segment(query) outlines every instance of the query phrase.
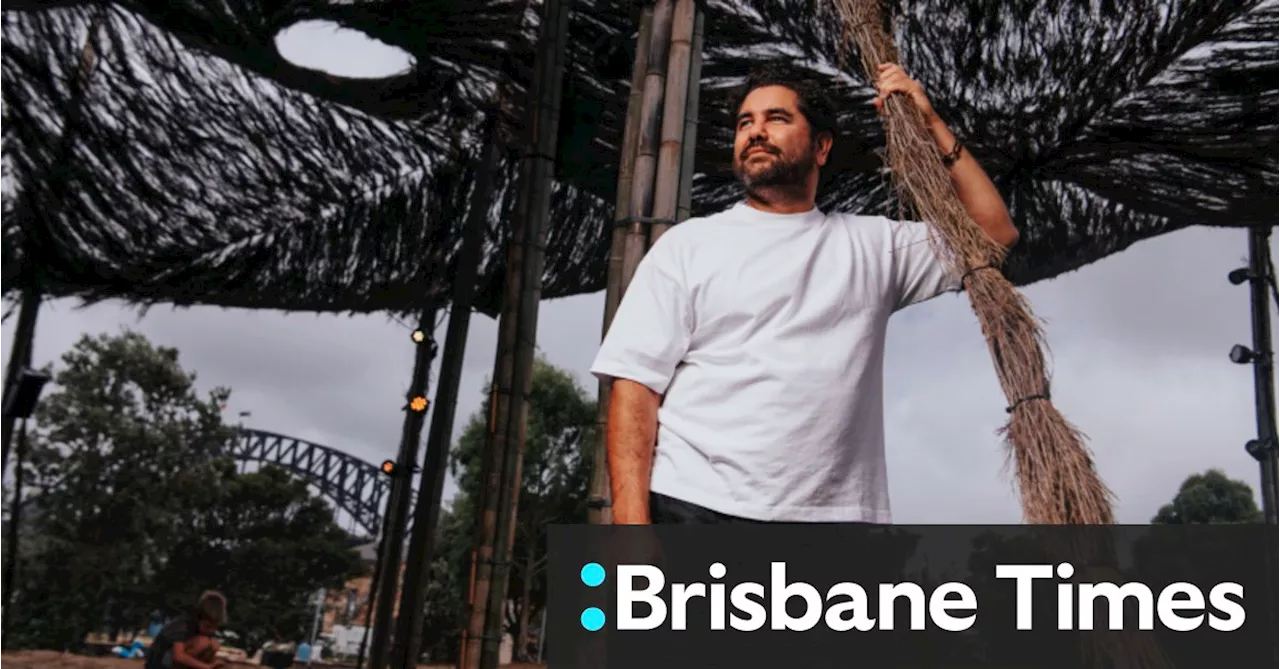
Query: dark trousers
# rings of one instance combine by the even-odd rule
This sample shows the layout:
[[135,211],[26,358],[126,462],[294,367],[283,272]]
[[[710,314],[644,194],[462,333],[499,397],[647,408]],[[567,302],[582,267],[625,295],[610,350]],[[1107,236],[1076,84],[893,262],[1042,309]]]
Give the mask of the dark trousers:
[[[775,521],[761,521],[729,515],[665,495],[650,492],[650,508],[651,524],[773,524]],[[852,523],[838,523],[842,525],[870,525],[873,523],[854,522]],[[815,524],[838,524],[836,523],[811,523]]]
[[650,512],[652,524],[765,524],[770,521],[760,521],[738,517],[718,512],[710,509],[668,496],[655,493],[650,493]]

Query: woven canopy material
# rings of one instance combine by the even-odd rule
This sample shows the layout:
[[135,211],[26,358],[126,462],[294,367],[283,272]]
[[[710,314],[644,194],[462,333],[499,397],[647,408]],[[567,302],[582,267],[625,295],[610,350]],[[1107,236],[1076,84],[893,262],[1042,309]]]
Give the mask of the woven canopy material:
[[[475,307],[486,315],[499,312],[506,240],[525,130],[526,87],[538,35],[537,2],[483,1],[206,2],[191,0],[96,2],[15,0],[4,5],[3,61],[5,201],[3,275],[5,294],[38,285],[45,296],[305,311],[410,313],[447,294],[483,141],[480,118],[496,113],[502,147]],[[1148,238],[1188,226],[1274,225],[1277,202],[1277,2],[1232,0],[1110,1],[1012,0],[903,0],[892,10],[903,63],[1003,191],[1022,235],[1004,270],[1020,286],[1074,270]],[[842,127],[820,197],[820,207],[899,216],[901,208],[877,151],[884,142],[867,81],[837,66],[838,25],[824,2],[746,0],[707,3],[693,215],[724,209],[741,196],[730,170],[733,90],[750,69],[768,60],[786,60],[826,79],[842,113]],[[549,299],[604,289],[620,141],[634,51],[636,7],[620,0],[580,0],[574,3],[543,293]],[[330,21],[407,51],[414,67],[385,79],[340,78],[291,63],[276,50],[276,36],[291,25],[310,20]]]

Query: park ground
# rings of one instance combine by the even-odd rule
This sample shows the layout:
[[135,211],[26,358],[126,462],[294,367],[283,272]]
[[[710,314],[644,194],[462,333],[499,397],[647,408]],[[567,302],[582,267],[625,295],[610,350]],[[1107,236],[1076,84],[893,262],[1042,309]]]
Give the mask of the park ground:
[[[51,651],[26,651],[0,654],[0,663],[11,669],[141,669],[144,662],[140,659],[125,659],[113,657],[91,657]],[[545,669],[545,665],[531,664],[505,664],[502,669]],[[228,662],[225,669],[261,669],[259,665],[248,663]],[[331,663],[314,663],[314,667],[328,669],[345,669],[354,665]],[[418,665],[418,669],[452,669],[453,665]]]

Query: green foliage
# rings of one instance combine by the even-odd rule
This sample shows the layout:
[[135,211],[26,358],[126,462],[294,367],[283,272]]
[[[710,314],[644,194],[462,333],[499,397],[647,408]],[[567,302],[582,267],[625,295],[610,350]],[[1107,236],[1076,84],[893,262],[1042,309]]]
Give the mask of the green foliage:
[[[595,423],[596,404],[569,373],[540,358],[535,363],[530,396],[522,472],[522,485],[508,594],[514,605],[509,610],[505,626],[517,639],[528,638],[546,603],[546,526],[557,523],[580,523],[585,517],[592,462],[590,450]],[[434,661],[457,657],[458,630],[466,624],[457,616],[466,606],[471,567],[471,553],[481,492],[482,460],[488,429],[490,387],[486,389],[483,405],[471,417],[450,456],[450,469],[460,488],[448,514],[442,517],[440,563],[433,566],[433,585],[438,599],[431,604],[424,632],[424,649]],[[524,659],[529,647],[517,643],[516,660]]]
[[1153,524],[1207,524],[1230,523],[1260,523],[1263,519],[1250,486],[1242,481],[1231,479],[1219,469],[1211,469],[1204,473],[1191,475],[1184,481],[1172,502],[1163,506],[1152,520]]
[[219,387],[202,398],[195,388],[195,375],[182,370],[176,349],[154,346],[141,335],[127,331],[118,336],[84,337],[64,356],[31,430],[20,553],[22,558],[15,588],[15,617],[4,645],[61,649],[76,647],[90,631],[136,630],[153,610],[192,606],[199,591],[213,588],[227,592],[233,629],[251,640],[274,635],[272,628],[296,636],[298,610],[319,586],[338,583],[353,573],[357,559],[323,502],[310,496],[305,485],[273,470],[238,476],[231,464],[214,457],[235,434],[221,419],[221,407],[230,392]]
[[180,531],[181,538],[169,550],[168,561],[155,579],[171,610],[190,605],[205,587],[221,589],[235,608],[226,627],[240,639],[238,645],[251,651],[268,641],[295,641],[307,635],[314,615],[311,599],[318,588],[342,588],[345,582],[365,571],[357,553],[350,549],[348,536],[333,522],[332,512],[323,501],[311,495],[305,482],[276,467],[266,467],[255,473],[237,475],[233,465],[224,462],[219,465],[217,477],[207,489],[211,499],[187,518]]

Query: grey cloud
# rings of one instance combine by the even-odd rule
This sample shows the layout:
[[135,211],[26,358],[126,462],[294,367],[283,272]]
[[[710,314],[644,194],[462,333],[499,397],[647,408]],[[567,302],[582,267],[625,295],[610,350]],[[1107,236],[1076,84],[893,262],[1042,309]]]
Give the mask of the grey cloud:
[[[1055,372],[1055,404],[1088,435],[1102,475],[1117,494],[1121,520],[1145,523],[1187,475],[1215,465],[1256,486],[1256,466],[1242,448],[1254,432],[1251,377],[1248,368],[1231,365],[1224,354],[1232,343],[1249,341],[1247,294],[1224,279],[1244,253],[1244,234],[1239,231],[1193,229],[1141,244],[1117,256],[1025,291],[1036,313],[1046,319]],[[84,332],[117,331],[123,323],[181,351],[184,365],[198,373],[201,386],[225,385],[233,389],[229,420],[241,409],[254,412],[247,424],[342,448],[373,462],[392,456],[397,446],[413,352],[407,327],[380,316],[324,316],[197,308],[181,310],[155,308],[142,321],[113,303],[73,311],[66,302],[44,307],[35,351],[39,364],[59,356]],[[887,448],[896,521],[906,523],[1018,523],[1019,505],[996,430],[1005,422],[1004,401],[975,319],[964,296],[946,296],[900,313],[891,324],[885,368]],[[540,308],[538,345],[551,362],[573,371],[589,394],[596,389],[588,370],[600,338],[602,293],[544,302]],[[497,322],[473,315],[454,436],[480,406],[483,385],[493,371]],[[5,343],[11,339],[14,318],[4,324]]]

